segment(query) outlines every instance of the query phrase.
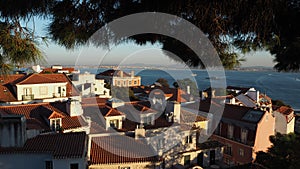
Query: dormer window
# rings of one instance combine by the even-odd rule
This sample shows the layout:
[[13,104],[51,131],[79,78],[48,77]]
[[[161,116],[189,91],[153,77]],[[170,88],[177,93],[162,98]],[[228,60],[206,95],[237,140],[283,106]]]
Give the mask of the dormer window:
[[55,119],[50,119],[50,124],[52,131],[57,131],[61,130],[62,121],[61,118],[53,118]]
[[119,120],[117,119],[113,119],[115,120],[110,120],[109,123],[110,123],[110,127],[115,128],[113,129],[118,129],[119,127]]
[[151,116],[142,116],[141,119],[141,123],[145,125],[154,125],[154,120],[152,119],[155,119]]

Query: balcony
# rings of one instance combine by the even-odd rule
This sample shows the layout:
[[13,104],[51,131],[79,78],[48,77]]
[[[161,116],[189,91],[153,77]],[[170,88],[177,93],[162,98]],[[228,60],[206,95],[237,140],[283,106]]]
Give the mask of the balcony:
[[34,95],[32,94],[28,94],[30,95],[22,95],[22,99],[23,101],[32,100],[34,99]]
[[60,93],[53,93],[53,98],[57,98],[62,97],[62,94]]

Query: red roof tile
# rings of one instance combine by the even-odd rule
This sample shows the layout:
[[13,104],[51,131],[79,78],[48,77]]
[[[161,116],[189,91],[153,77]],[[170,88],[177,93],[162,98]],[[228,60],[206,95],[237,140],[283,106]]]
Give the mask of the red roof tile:
[[21,79],[26,76],[22,74],[18,74],[20,75],[14,75],[0,76],[0,102],[16,101],[17,99],[17,97],[13,87],[13,83],[14,84],[16,80]]
[[59,83],[66,82],[66,80],[60,79],[48,78],[48,75],[42,74],[30,74],[30,75],[21,81],[15,84],[18,84],[16,85],[29,84],[33,84],[50,83]]
[[146,144],[142,142],[126,136],[116,135],[114,136],[96,137],[92,138],[91,153],[90,158],[91,156],[91,163],[94,164],[101,164],[124,163],[132,163],[149,162],[153,162],[157,161],[158,158],[153,154],[155,154],[151,146]]
[[[48,119],[55,111],[55,116],[59,118],[62,117],[62,125],[63,129],[77,128],[82,126],[86,126],[87,124],[80,116],[72,117],[56,108],[49,103],[40,103],[36,104],[17,105],[11,106],[2,106],[1,105],[0,110],[8,114],[13,114],[24,115],[26,119],[27,128],[30,129],[36,129],[41,130],[50,131],[50,129],[49,122],[45,120]],[[66,104],[66,102],[62,103],[60,104]]]
[[285,106],[281,106],[278,108],[274,110],[278,112],[279,112],[284,115],[291,115],[289,114],[293,113],[293,109],[289,107]]
[[87,138],[85,133],[83,132],[77,132],[73,133],[55,134],[39,135],[30,139],[28,139],[22,148],[0,148],[0,153],[2,154],[13,153],[48,153],[52,154],[54,158],[58,159],[71,158],[83,158],[85,154],[86,150],[86,144]]

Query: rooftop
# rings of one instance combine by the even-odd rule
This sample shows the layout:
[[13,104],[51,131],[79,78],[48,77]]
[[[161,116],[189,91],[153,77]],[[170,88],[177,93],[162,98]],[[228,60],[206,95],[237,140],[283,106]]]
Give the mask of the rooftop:
[[48,153],[52,154],[54,158],[58,159],[73,158],[80,158],[84,157],[85,153],[86,144],[87,138],[85,133],[83,132],[74,132],[76,133],[53,134],[39,135],[33,138],[27,140],[23,147],[19,148],[0,148],[0,154],[21,153]]
[[108,164],[117,163],[148,162],[153,162],[158,161],[158,158],[154,155],[155,153],[151,146],[146,144],[141,141],[125,136],[119,135],[113,135],[115,136],[92,137],[91,153],[90,158],[92,164]]

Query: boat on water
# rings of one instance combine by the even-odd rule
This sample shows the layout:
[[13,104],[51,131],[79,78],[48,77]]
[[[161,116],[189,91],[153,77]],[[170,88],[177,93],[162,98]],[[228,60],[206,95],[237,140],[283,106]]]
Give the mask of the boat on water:
[[198,75],[196,73],[192,73],[192,74],[190,75],[194,77]]

